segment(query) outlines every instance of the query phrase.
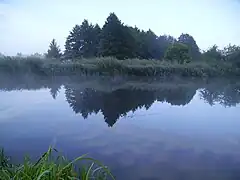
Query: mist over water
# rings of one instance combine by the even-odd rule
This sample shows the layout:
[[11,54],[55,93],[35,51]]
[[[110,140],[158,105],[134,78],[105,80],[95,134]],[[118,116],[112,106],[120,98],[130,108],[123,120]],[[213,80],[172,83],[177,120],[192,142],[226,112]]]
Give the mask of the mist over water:
[[117,179],[144,179],[195,179],[240,179],[240,172],[240,120],[239,108],[240,98],[240,82],[233,79],[211,79],[207,80],[191,79],[158,79],[114,77],[41,77],[29,76],[0,77],[0,144],[15,161],[21,162],[23,155],[27,153],[35,159],[51,145],[71,158],[87,153],[92,157],[100,160],[110,168]]

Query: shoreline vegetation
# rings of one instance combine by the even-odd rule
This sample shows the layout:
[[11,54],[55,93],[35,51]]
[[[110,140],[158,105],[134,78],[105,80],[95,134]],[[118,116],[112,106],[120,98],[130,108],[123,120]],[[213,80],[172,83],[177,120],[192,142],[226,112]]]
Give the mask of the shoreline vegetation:
[[174,63],[166,61],[135,59],[118,60],[118,59],[111,57],[105,57],[101,58],[65,60],[61,59],[45,59],[33,57],[2,57],[0,60],[0,72],[8,73],[12,74],[15,73],[19,74],[32,73],[37,75],[50,76],[77,75],[113,75],[142,76],[158,76],[167,77],[171,76],[192,77],[207,77],[240,76],[240,68],[234,67],[229,63],[225,62],[216,62],[196,61],[185,64]]
[[146,31],[138,28],[126,25],[119,19],[115,13],[110,13],[102,27],[97,24],[94,25],[85,19],[81,24],[76,24],[68,34],[65,43],[65,47],[62,52],[55,39],[52,40],[46,53],[42,54],[36,53],[30,56],[25,56],[20,53],[13,57],[5,56],[0,53],[0,71],[5,71],[10,73],[30,71],[37,74],[50,75],[90,74],[109,75],[148,76],[169,76],[173,75],[193,77],[240,76],[240,46],[230,44],[222,49],[219,49],[217,45],[214,45],[205,51],[201,50],[192,35],[184,33],[177,38],[170,35],[157,35],[150,29]]
[[[84,180],[88,180],[92,179],[97,180],[106,180],[109,178],[114,180],[115,179],[107,167],[100,162],[94,159],[90,158],[85,155],[83,155],[71,161],[69,161],[63,156],[54,149],[49,147],[48,151],[43,154],[36,162],[32,162],[32,161],[29,157],[25,157],[23,163],[19,165],[12,164],[10,159],[6,156],[3,150],[0,150],[0,180],[16,180],[21,179],[42,180],[65,179]],[[88,166],[84,165],[80,165],[80,169],[78,163],[84,163],[84,164],[88,163]]]

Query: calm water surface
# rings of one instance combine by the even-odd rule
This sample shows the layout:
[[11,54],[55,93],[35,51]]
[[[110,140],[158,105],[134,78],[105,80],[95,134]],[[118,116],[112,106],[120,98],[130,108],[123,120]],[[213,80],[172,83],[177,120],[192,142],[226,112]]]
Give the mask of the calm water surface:
[[100,160],[110,167],[114,175],[121,180],[144,180],[148,179],[179,180],[235,180],[240,179],[240,111],[240,87],[237,83],[218,85],[209,83],[206,87],[197,85],[193,83],[190,85],[186,83],[178,84],[169,82],[167,86],[159,84],[153,87],[140,84],[132,86],[120,86],[115,82],[104,83],[100,82],[97,87],[95,81],[72,83],[56,83],[52,80],[48,82],[11,82],[1,85],[0,98],[0,146],[14,159],[20,162],[23,155],[27,153],[35,158],[48,149],[49,145],[54,145],[58,150],[64,152],[70,159],[87,152],[90,156]]

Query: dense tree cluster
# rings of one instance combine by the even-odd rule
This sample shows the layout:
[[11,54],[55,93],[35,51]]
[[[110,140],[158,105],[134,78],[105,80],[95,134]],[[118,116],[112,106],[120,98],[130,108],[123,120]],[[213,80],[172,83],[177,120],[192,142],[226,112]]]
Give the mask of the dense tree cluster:
[[[193,60],[201,60],[206,59],[227,61],[240,67],[240,47],[230,45],[222,50],[219,50],[217,46],[215,45],[205,52],[201,53],[199,48],[193,36],[186,34],[182,34],[176,39],[169,35],[164,35],[158,36],[151,30],[145,31],[135,27],[124,25],[115,13],[110,13],[106,20],[106,21],[102,28],[97,24],[94,25],[86,20],[83,21],[81,25],[75,25],[67,37],[65,44],[64,58],[72,59],[73,58],[107,57],[108,56],[115,57],[119,59],[126,59],[131,58],[146,59],[165,60],[176,61],[179,63],[187,63]],[[47,57],[51,57],[58,58],[60,55],[60,50],[54,39],[50,45],[50,49],[48,50]]]
[[213,61],[219,61],[229,62],[234,66],[240,68],[240,47],[238,46],[229,44],[228,46],[221,50],[219,49],[217,45],[215,45],[210,48],[202,54],[203,58],[206,59]]
[[[90,23],[86,20],[83,21],[81,25],[75,25],[74,27],[68,36],[65,45],[65,50],[64,55],[68,58],[84,57],[85,58],[101,56],[103,57],[110,56],[115,57],[119,59],[136,58],[143,59],[163,59],[167,51],[173,44],[178,43],[184,44],[188,49],[188,54],[196,57],[200,54],[199,49],[193,37],[187,34],[182,34],[178,40],[171,36],[164,35],[162,36],[158,36],[151,30],[145,31],[141,30],[136,27],[132,27],[124,25],[114,13],[110,13],[105,23],[101,29],[98,24],[94,25]],[[170,54],[168,53],[167,58]]]

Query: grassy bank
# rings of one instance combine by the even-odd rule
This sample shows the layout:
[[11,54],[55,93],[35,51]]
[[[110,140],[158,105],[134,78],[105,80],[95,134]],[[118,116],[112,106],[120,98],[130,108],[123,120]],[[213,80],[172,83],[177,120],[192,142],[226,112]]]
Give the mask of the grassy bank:
[[233,68],[230,64],[222,62],[209,62],[203,61],[193,62],[185,64],[181,64],[164,61],[131,59],[125,60],[118,60],[114,58],[105,58],[83,59],[68,61],[53,60],[49,59],[29,58],[5,57],[0,59],[0,71],[4,72],[13,73],[32,73],[44,75],[61,75],[84,74],[114,75],[147,76],[169,76],[174,75],[188,77],[205,77],[228,76],[233,76],[240,75],[240,70],[236,68]]
[[[47,152],[43,154],[39,160],[33,163],[30,159],[26,157],[23,164],[17,165],[12,164],[8,158],[5,155],[3,150],[0,151],[0,179],[3,180],[61,180],[65,180],[69,179],[74,180],[88,180],[92,179],[97,180],[105,180],[109,177],[110,179],[114,179],[114,178],[108,169],[98,161],[91,158],[86,157],[86,155],[83,155],[77,158],[72,161],[68,161],[64,156],[59,155],[55,156],[54,152],[57,153],[51,147]],[[77,163],[81,163],[82,161],[86,162],[87,161],[91,163],[88,167],[86,166],[81,166],[81,168],[77,168]]]

